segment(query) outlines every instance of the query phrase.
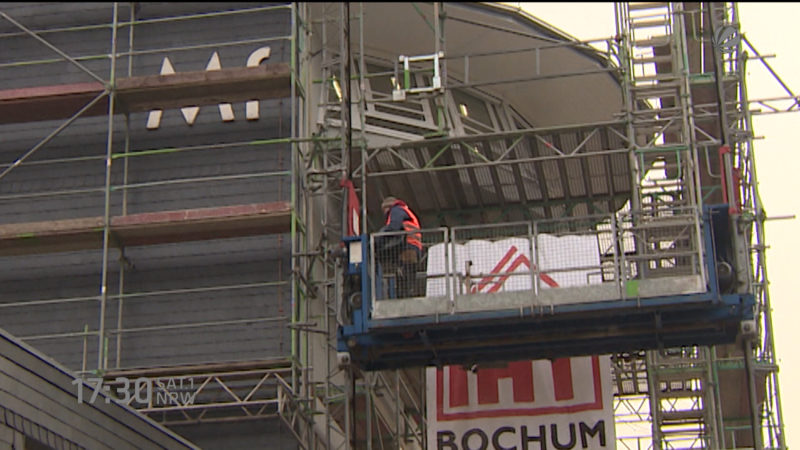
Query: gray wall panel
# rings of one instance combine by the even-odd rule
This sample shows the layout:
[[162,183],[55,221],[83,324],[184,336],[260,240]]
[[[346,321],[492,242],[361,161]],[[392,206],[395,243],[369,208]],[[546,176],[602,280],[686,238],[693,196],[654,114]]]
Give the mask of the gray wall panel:
[[[100,279],[101,253],[96,251],[78,251],[57,254],[31,255],[4,257],[0,257],[0,265],[3,269],[0,273],[0,303],[9,302],[15,299],[34,300],[26,296],[25,292],[43,288],[47,284],[37,283],[45,274],[48,279],[58,280],[57,285],[64,287],[72,285],[82,286],[92,279],[78,281],[81,277],[97,275],[96,281]],[[116,255],[116,250],[111,253]],[[93,294],[99,292],[95,290]]]
[[[130,265],[124,272],[124,286],[123,329],[159,328],[123,333],[122,366],[129,367],[237,360],[285,356],[289,353],[287,323],[290,310],[291,288],[287,281],[290,265],[288,236],[283,235],[130,248],[125,255]],[[56,257],[41,266],[50,271],[34,272],[30,268],[45,261],[42,256],[21,258],[22,269],[3,273],[5,287],[0,295],[3,327],[20,336],[36,336],[60,333],[78,333],[88,324],[90,332],[98,329],[99,300],[85,300],[62,303],[19,305],[21,301],[99,298],[101,277],[97,251],[61,254],[63,266]],[[112,332],[111,341],[115,344],[118,312],[119,272],[113,250],[111,269],[108,276],[108,297],[106,309],[106,328]],[[74,369],[80,368],[83,339],[72,339],[74,344],[58,347],[59,353],[51,355]],[[213,326],[214,322],[243,320],[254,319],[253,323]],[[115,362],[116,356],[113,344],[109,350],[109,359]],[[196,327],[192,325],[204,323],[213,325]],[[12,264],[13,258],[5,258],[5,263]],[[16,306],[8,307],[9,302],[15,302]]]
[[[125,335],[122,341],[122,354],[123,365],[127,367],[146,367],[256,360],[261,359],[273,359],[287,354],[289,349],[288,340],[279,329],[270,324],[210,326],[203,329],[157,331]],[[270,345],[275,349],[265,349]],[[283,348],[281,354],[276,351]]]
[[[299,448],[289,431],[286,431],[278,419],[225,424],[216,424],[212,427],[207,425],[192,425],[172,426],[171,429],[186,437],[204,449],[209,450],[244,450],[259,449],[282,450],[293,450]],[[235,435],[235,439],[230,438]]]
[[[110,55],[111,35],[109,29],[74,32],[48,33],[44,35],[46,41],[81,64],[83,68],[65,59],[56,52],[26,34],[18,37],[0,39],[5,51],[4,55],[14,55],[14,58],[3,58],[2,63],[9,64],[25,62],[29,63],[3,67],[0,78],[5,84],[4,89],[60,84],[86,83],[96,81],[87,71],[101,78],[107,78],[110,73],[110,58],[103,55]],[[37,61],[36,65],[29,65],[30,61]]]
[[[235,105],[236,122],[222,123],[216,106],[201,107],[196,123],[191,127],[186,125],[178,110],[166,111],[159,130],[145,130],[146,114],[132,115],[130,122],[130,152],[203,146],[208,149],[127,158],[128,202],[130,213],[288,200],[290,193],[290,156],[288,144],[252,145],[253,141],[277,138],[289,129],[289,108],[274,101],[263,101],[261,109],[261,119],[246,122],[243,103]],[[7,223],[64,219],[102,215],[104,202],[105,162],[106,145],[105,118],[87,118],[79,121],[32,155],[24,164],[12,170],[0,182],[0,220]],[[0,148],[0,162],[10,164],[24,154],[46,134],[46,129],[27,130],[25,124],[12,133],[8,126],[8,144]],[[126,158],[118,157],[112,163],[112,213],[121,213]],[[114,153],[124,154],[124,120],[119,116],[115,122]],[[239,180],[208,181],[204,178],[245,175],[258,176]],[[170,180],[196,180],[165,185],[137,187],[139,183],[163,182]],[[88,193],[64,191],[94,190]],[[87,126],[86,133],[80,133],[83,125]]]
[[[65,27],[107,23],[111,19],[112,4],[107,2],[8,2],[2,4],[2,11],[6,13],[29,28],[37,31],[48,30]],[[19,30],[7,21],[1,21],[0,26],[0,32],[5,33],[15,32]],[[121,16],[127,18],[127,8],[120,8]]]
[[[291,311],[291,235],[283,234],[126,248],[124,264],[117,249],[109,250],[105,320],[108,367],[113,369],[119,356],[122,368],[162,366],[289,357],[291,349],[287,324]],[[287,137],[291,130],[290,99],[261,100],[259,120],[245,120],[245,102],[232,104],[235,120],[224,124],[217,105],[202,105],[193,126],[187,125],[179,109],[164,110],[159,128],[147,129],[148,111],[113,117],[110,214],[128,214],[291,200],[291,147],[287,142],[264,146],[263,141]],[[102,250],[0,258],[0,325],[24,337],[76,332],[76,336],[33,340],[28,342],[74,370],[97,368],[98,337],[79,335],[86,324],[92,334],[99,328]],[[134,25],[133,54],[129,59],[128,27],[119,28],[117,76],[159,74],[165,55],[178,72],[204,70],[212,54],[217,51],[223,68],[243,67],[250,53],[267,44],[272,51],[268,62],[290,62],[290,12],[289,8],[174,21],[175,16],[243,8],[241,3],[144,3],[137,3],[136,19],[173,18]],[[81,117],[0,180],[0,224],[103,216],[104,211],[105,157],[107,148],[108,117]],[[68,3],[64,4],[5,3],[0,8],[74,57],[108,54],[111,46],[109,28],[65,30],[69,26],[110,23],[111,4]],[[65,61],[10,67],[5,63],[58,58],[57,54],[0,20],[0,89],[82,82],[92,79]],[[288,432],[282,439],[277,420],[209,427],[184,428],[209,448],[297,448]],[[0,170],[8,166],[64,122],[54,121],[0,125]],[[107,79],[110,68],[108,58],[88,59],[85,64]],[[120,4],[120,18],[127,20],[129,4]],[[121,313],[123,333],[115,330]],[[81,193],[55,194],[74,190],[93,190]],[[237,179],[213,180],[208,178],[231,176]],[[24,303],[51,300],[56,304]],[[117,336],[122,350],[117,356]]]
[[[260,46],[270,45],[272,53],[269,61],[288,61],[290,46],[287,40],[262,41],[276,37],[288,37],[290,33],[290,11],[286,8],[263,10],[264,5],[252,4],[247,6],[262,9],[246,13],[221,15],[216,12],[237,10],[237,4],[212,3],[175,6],[168,3],[137,3],[136,22],[132,34],[134,46],[130,46],[131,34],[127,23],[130,8],[121,3],[118,14],[120,26],[117,33],[117,76],[126,76],[128,72],[128,51],[133,48],[132,75],[150,75],[159,73],[164,57],[168,56],[177,72],[204,70],[213,52],[218,51],[222,67],[244,66],[248,55]],[[110,26],[113,16],[111,4],[73,3],[56,3],[47,5],[3,4],[2,11],[27,28],[36,31],[44,39],[101,77],[109,77],[112,35]],[[0,24],[0,46],[10,51],[0,54],[0,64],[7,64],[0,72],[0,80],[6,88],[90,82],[93,78],[52,50],[4,19]],[[158,20],[158,19],[185,17],[181,20]],[[189,17],[193,14],[205,15]]]
[[[0,180],[0,223],[28,222],[98,216],[102,215],[104,206],[105,158],[107,143],[107,117],[91,117],[78,120],[28,157],[23,164],[13,169]],[[5,167],[24,155],[62,123],[55,121],[26,124],[5,125],[0,130],[3,135],[0,151],[0,163]],[[115,119],[115,142],[123,143],[122,126],[125,122],[121,116]],[[112,184],[122,183],[122,165],[112,165]]]

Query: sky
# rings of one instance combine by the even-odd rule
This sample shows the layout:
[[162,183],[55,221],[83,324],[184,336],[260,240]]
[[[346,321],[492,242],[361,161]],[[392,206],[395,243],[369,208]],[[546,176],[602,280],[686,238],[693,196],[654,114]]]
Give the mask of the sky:
[[[779,368],[779,383],[786,443],[800,445],[800,436],[792,436],[792,430],[800,430],[800,384],[793,381],[800,378],[800,352],[793,347],[800,341],[800,326],[794,325],[800,315],[800,303],[792,289],[793,277],[798,277],[796,268],[800,267],[800,218],[790,219],[779,217],[800,216],[800,176],[796,175],[800,163],[800,140],[796,135],[800,128],[800,112],[786,113],[753,116],[753,128],[756,138],[754,145],[759,192],[768,218],[776,217],[766,223],[767,266],[774,332],[774,339]],[[800,15],[800,3],[759,3],[739,3],[741,31],[761,55],[775,55],[765,60],[795,95],[800,94],[800,48],[792,31],[797,29],[797,19]],[[611,37],[615,32],[613,3],[510,3],[581,40]],[[749,61],[747,78],[748,96],[752,100],[788,96],[773,76],[758,61]],[[751,110],[760,106],[751,104]]]

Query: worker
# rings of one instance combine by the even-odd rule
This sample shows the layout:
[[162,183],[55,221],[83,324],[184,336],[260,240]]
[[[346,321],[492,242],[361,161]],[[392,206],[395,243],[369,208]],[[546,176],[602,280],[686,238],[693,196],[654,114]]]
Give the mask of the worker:
[[385,224],[378,232],[410,232],[405,234],[381,236],[376,241],[376,254],[384,269],[385,273],[395,273],[397,298],[406,298],[424,295],[419,282],[417,284],[417,274],[423,254],[423,246],[419,220],[405,202],[389,195],[383,200],[381,205],[385,218]]

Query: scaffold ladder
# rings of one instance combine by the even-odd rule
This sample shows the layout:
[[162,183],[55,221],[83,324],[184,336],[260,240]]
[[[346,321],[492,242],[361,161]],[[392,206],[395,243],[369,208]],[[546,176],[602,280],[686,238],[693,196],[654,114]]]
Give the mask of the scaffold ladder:
[[[640,273],[650,278],[655,277],[701,273],[702,249],[700,245],[700,223],[701,201],[697,194],[698,178],[688,75],[683,36],[683,20],[679,4],[652,2],[648,3],[617,3],[617,23],[621,44],[623,83],[626,99],[628,131],[632,144],[630,156],[635,193],[632,197],[631,208],[634,214],[634,227],[682,216],[689,221],[689,228],[669,227],[677,233],[661,233],[657,235],[646,231],[639,232],[638,252],[647,254],[639,269]],[[673,254],[696,254],[681,261]]]
[[687,348],[647,352],[648,383],[650,384],[650,408],[652,420],[653,449],[686,449],[721,448],[720,431],[717,420],[713,369],[711,351],[708,347],[685,347]]
[[[649,277],[672,276],[678,268],[703,271],[700,235],[702,200],[699,195],[699,176],[682,4],[665,2],[616,3],[618,35],[621,40],[620,49],[629,136],[633,144],[630,155],[634,186],[631,207],[634,214],[633,227],[643,229],[637,232],[637,252],[649,254],[639,268],[639,276]],[[689,347],[646,352],[646,367],[651,411],[653,449],[697,448],[719,448],[719,431],[716,422],[712,369],[708,348]],[[647,223],[673,220],[677,216],[687,217],[688,226],[667,227],[675,233],[652,234],[647,231]],[[696,262],[666,255],[686,252],[693,253]]]
[[303,276],[308,280],[309,292],[306,298],[306,320],[300,353],[304,361],[303,377],[308,408],[305,412],[306,422],[313,423],[313,430],[305,432],[302,448],[329,449],[363,448],[363,443],[371,441],[373,390],[363,375],[345,361],[339,361],[336,346],[337,330],[352,299],[346,297],[342,270],[335,255],[348,224],[343,212],[347,199],[344,181],[352,181],[363,203],[363,190],[354,169],[360,164],[363,142],[364,105],[362,92],[365,63],[363,57],[363,5],[327,2],[313,5],[321,19],[311,22],[312,31],[320,40],[309,53],[309,65],[317,65],[322,74],[320,85],[312,89],[310,80],[307,89],[320,95],[305,113],[316,122],[309,134],[315,137],[307,148],[303,163],[303,178],[301,194],[308,213],[303,222],[306,234]]

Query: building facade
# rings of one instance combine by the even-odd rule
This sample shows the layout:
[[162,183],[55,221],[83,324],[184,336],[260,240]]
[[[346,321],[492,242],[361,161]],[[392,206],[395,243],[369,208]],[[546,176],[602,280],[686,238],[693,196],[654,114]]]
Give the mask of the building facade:
[[[130,404],[203,448],[425,448],[424,370],[414,365],[375,372],[344,363],[336,338],[341,327],[353,322],[348,277],[339,252],[344,236],[373,232],[383,225],[379,203],[388,194],[404,199],[418,213],[425,229],[523,222],[592,235],[601,243],[619,225],[595,269],[603,282],[616,283],[624,299],[683,280],[753,297],[745,334],[725,329],[726,342],[711,346],[669,340],[676,349],[610,348],[620,445],[782,448],[777,371],[769,333],[768,298],[759,267],[760,211],[754,178],[740,45],[717,46],[710,37],[720,30],[739,33],[735,4],[618,4],[618,35],[594,46],[576,40],[517,9],[497,4],[305,3],[6,3],[0,6],[0,137],[0,293],[0,327],[85,377],[101,377],[115,389],[128,380],[153,390],[148,402],[134,397]],[[705,246],[703,206],[726,203],[732,227],[722,226],[725,245]],[[643,422],[648,431],[625,434],[620,423]],[[687,218],[678,231],[666,221]],[[660,295],[683,295],[668,285]],[[670,391],[690,401],[671,402]]]

